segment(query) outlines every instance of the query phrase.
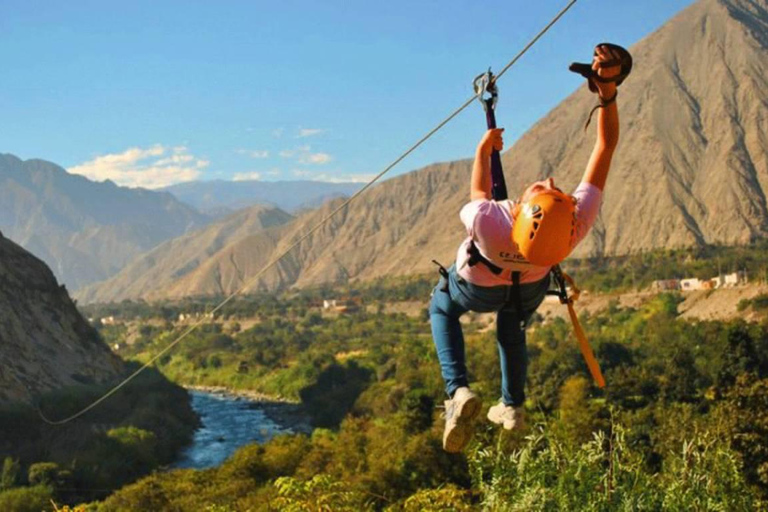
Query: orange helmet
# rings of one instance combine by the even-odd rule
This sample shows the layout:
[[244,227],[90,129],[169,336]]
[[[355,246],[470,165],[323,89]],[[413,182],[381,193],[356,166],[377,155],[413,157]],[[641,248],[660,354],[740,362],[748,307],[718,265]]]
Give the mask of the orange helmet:
[[519,205],[518,213],[514,221],[512,233],[512,240],[518,247],[519,252],[531,263],[540,266],[553,266],[566,258],[574,247],[576,222],[574,198],[557,190],[546,190],[536,194],[526,202]]

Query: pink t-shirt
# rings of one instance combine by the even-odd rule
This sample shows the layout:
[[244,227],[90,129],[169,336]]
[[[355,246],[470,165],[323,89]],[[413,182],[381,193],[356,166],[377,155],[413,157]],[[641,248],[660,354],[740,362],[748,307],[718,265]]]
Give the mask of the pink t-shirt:
[[[521,283],[531,283],[543,279],[551,269],[531,264],[519,253],[511,238],[513,221],[510,210],[514,204],[511,200],[498,201],[482,199],[470,202],[463,207],[460,213],[461,219],[467,230],[468,236],[459,248],[456,261],[459,276],[476,285],[485,287],[504,285],[510,285],[512,272],[521,271]],[[576,201],[576,245],[584,238],[594,223],[598,214],[602,195],[601,190],[590,183],[582,182],[572,194]],[[503,269],[502,274],[494,275],[485,264],[479,263],[471,267],[467,264],[469,244],[474,239],[477,248],[484,257]]]

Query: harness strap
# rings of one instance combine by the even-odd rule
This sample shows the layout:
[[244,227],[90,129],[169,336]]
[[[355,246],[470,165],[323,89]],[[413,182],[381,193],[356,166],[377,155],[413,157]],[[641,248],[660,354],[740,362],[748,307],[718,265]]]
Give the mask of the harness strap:
[[514,296],[515,307],[519,313],[523,313],[523,308],[520,283],[521,277],[521,272],[517,271],[512,272],[512,292]]
[[447,293],[449,290],[449,274],[447,269],[440,263],[434,259],[431,261],[438,266],[438,271],[441,277],[445,278],[442,286],[441,286],[440,290]]
[[467,253],[468,252],[469,257],[465,264],[471,267],[479,263],[483,264],[495,275],[500,275],[504,269],[496,265],[482,255],[472,239],[469,245]]
[[594,113],[600,108],[604,108],[611,104],[615,102],[618,94],[618,89],[611,98],[605,99],[599,96],[599,102],[590,112],[587,120],[585,124],[584,129],[586,131],[590,124]]
[[[599,388],[604,388],[606,384],[598,362],[590,346],[574,308],[574,304],[578,299],[580,295],[580,291],[571,277],[562,271],[558,264],[552,268],[552,273],[556,282],[560,289],[557,294],[560,298],[561,303],[566,304],[576,337],[578,341],[580,350],[584,358],[593,379]],[[572,293],[568,297],[565,286],[566,281],[571,287]]]

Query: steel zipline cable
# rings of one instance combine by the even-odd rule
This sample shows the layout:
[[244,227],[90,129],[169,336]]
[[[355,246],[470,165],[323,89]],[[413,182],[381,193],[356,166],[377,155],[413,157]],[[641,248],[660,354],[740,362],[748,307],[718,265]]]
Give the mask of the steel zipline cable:
[[[232,300],[256,283],[259,278],[305,240],[320,229],[332,218],[355,200],[381,178],[452,120],[478,98],[482,96],[484,91],[480,91],[467,100],[458,108],[414,144],[359,190],[321,220],[313,227],[272,260],[237,290],[228,296],[206,315],[189,327],[173,341],[135,371],[96,400],[76,413],[61,420],[49,420],[38,406],[38,412],[42,420],[49,425],[62,425],[80,417],[109,398],[135,378],[173,348],[206,321],[207,317],[212,316]],[[554,25],[555,25],[578,0],[570,0],[568,4],[494,77],[495,82],[505,73]]]

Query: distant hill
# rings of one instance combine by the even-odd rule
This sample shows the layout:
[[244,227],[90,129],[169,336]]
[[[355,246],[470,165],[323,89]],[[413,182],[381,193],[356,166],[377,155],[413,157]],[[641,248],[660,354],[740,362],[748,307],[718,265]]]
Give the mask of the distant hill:
[[211,181],[197,181],[178,184],[163,189],[182,201],[206,213],[220,214],[255,205],[270,205],[288,212],[294,212],[303,208],[316,208],[329,199],[351,195],[361,187],[361,183],[333,183],[303,180],[295,181],[278,181],[272,182],[252,180],[246,181],[233,181],[213,180]]
[[101,341],[97,333],[80,314],[63,286],[59,286],[51,271],[44,263],[16,244],[0,235],[0,404],[11,402],[31,402],[34,395],[66,386],[103,382],[124,370],[122,361]]
[[109,181],[98,183],[77,175],[69,174],[60,166],[41,160],[22,160],[10,154],[0,154],[0,229],[7,236],[38,256],[50,266],[58,278],[73,290],[89,283],[108,278],[120,270],[127,262],[164,241],[206,224],[209,218],[180,202],[168,193],[120,187]]
[[[608,182],[598,223],[574,255],[619,255],[660,247],[679,247],[700,244],[745,244],[768,235],[768,77],[768,0],[699,0],[632,48],[636,68],[620,90],[621,140]],[[432,258],[451,263],[464,233],[457,214],[468,199],[471,162],[467,160],[434,165],[384,182],[369,191],[260,279],[254,288],[271,288],[426,272],[433,269]],[[94,300],[117,300],[128,297],[160,298],[232,292],[334,207],[329,203],[317,211],[305,213],[288,225],[234,241],[182,276],[166,276],[122,294],[114,283],[136,279],[124,272],[89,296]],[[582,130],[586,116],[596,101],[584,85],[543,118],[502,157],[511,196],[519,193],[527,183],[552,175],[565,190],[575,187],[582,175],[594,142],[594,123],[587,134]],[[509,114],[499,107],[501,125]],[[467,153],[471,152],[476,140],[467,141]]]
[[[138,297],[147,289],[163,289],[177,280],[194,273],[220,251],[231,244],[259,233],[265,233],[260,238],[264,240],[261,245],[252,248],[252,254],[232,255],[228,262],[241,276],[249,267],[248,262],[262,254],[270,254],[281,232],[278,227],[292,221],[293,217],[279,209],[262,206],[255,206],[237,212],[202,229],[166,242],[143,255],[130,264],[117,276],[104,282],[98,283],[80,290],[76,294],[78,300],[89,302],[110,300],[115,297]],[[219,292],[227,289],[229,285],[224,276],[215,276]]]

